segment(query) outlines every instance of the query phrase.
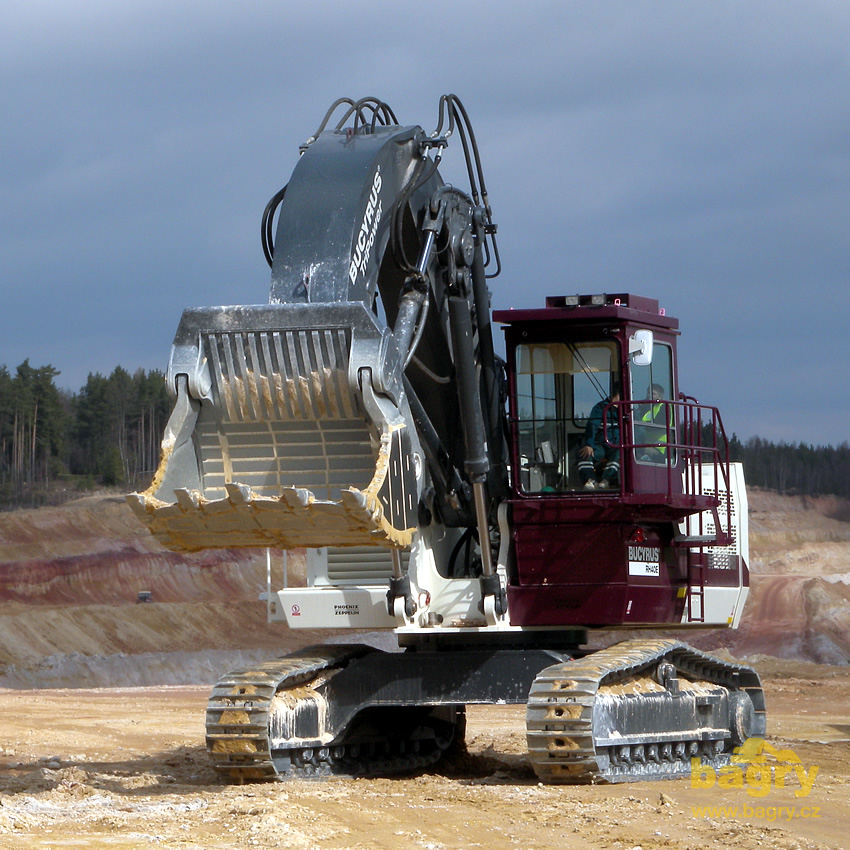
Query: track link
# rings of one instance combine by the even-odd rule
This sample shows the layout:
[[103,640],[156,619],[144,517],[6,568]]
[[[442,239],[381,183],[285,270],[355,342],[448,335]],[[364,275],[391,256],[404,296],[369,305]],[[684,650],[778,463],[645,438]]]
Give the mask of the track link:
[[692,757],[717,766],[728,763],[733,749],[749,736],[765,734],[764,700],[758,676],[750,667],[723,662],[676,640],[631,640],[540,671],[532,686],[527,707],[527,735],[530,760],[540,780],[552,783],[618,782],[672,778],[690,774]]

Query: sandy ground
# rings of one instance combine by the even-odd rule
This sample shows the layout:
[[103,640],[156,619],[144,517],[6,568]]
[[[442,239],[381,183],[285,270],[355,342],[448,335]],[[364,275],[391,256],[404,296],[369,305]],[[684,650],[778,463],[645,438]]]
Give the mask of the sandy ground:
[[85,690],[0,690],[0,712],[3,718],[0,757],[0,846],[5,848],[90,847],[271,848],[623,848],[780,848],[847,847],[850,819],[850,670],[773,660],[764,664],[770,713],[769,742],[777,748],[794,750],[805,772],[803,784],[791,778],[779,789],[775,773],[767,785],[745,781],[742,788],[704,788],[711,776],[658,783],[586,787],[540,786],[524,760],[523,708],[513,707],[470,708],[467,756],[426,774],[408,778],[227,785],[209,769],[203,743],[203,713],[208,689],[200,687],[133,688]]
[[[750,500],[753,588],[741,630],[687,637],[699,645],[754,663],[766,680],[770,746],[786,752],[737,787],[721,787],[714,777],[615,786],[561,787],[540,785],[525,762],[524,709],[512,707],[469,708],[468,755],[427,774],[411,778],[227,785],[210,770],[204,746],[204,711],[209,685],[221,673],[328,637],[269,626],[257,597],[266,584],[266,562],[251,553],[221,552],[179,557],[164,551],[135,521],[120,498],[91,499],[62,508],[0,514],[0,848],[131,848],[155,846],[189,848],[618,848],[844,848],[850,842],[850,505],[827,500],[813,501],[755,491]],[[791,756],[799,758],[783,788],[779,781]],[[135,604],[141,590],[152,591],[156,605]],[[598,646],[627,636],[596,635]]]

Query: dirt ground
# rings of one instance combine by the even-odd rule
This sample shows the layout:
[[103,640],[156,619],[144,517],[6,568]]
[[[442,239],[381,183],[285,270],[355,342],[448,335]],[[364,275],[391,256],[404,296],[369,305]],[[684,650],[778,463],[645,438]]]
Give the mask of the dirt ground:
[[[523,707],[469,708],[468,756],[411,778],[228,785],[211,772],[204,747],[204,712],[209,685],[225,670],[245,666],[328,637],[269,626],[258,594],[266,587],[266,560],[250,553],[221,551],[182,556],[164,551],[136,521],[120,497],[88,499],[57,508],[0,515],[0,848],[52,848],[402,848],[566,848],[631,850],[657,848],[842,848],[850,846],[850,548],[850,504],[808,500],[755,491],[750,494],[752,589],[739,631],[687,636],[695,645],[754,664],[765,678],[769,717],[768,744],[780,753],[737,783],[706,774],[670,782],[588,787],[541,786],[526,762]],[[291,577],[303,579],[303,564],[290,558]],[[625,638],[621,635],[594,635],[595,646]],[[155,605],[136,605],[139,591],[151,592]]]
[[707,775],[667,782],[585,787],[542,786],[524,761],[523,707],[471,707],[467,737],[469,756],[432,772],[409,778],[228,785],[218,779],[208,765],[202,738],[206,687],[127,688],[88,690],[0,690],[0,845],[4,848],[130,848],[156,846],[188,848],[494,848],[699,848],[729,846],[740,848],[845,848],[850,827],[850,673],[848,669],[772,660],[763,662],[770,719],[768,740],[775,748],[791,749],[801,761],[804,782],[789,779],[780,789],[776,770],[765,785],[746,781],[740,788],[701,787],[715,779]]

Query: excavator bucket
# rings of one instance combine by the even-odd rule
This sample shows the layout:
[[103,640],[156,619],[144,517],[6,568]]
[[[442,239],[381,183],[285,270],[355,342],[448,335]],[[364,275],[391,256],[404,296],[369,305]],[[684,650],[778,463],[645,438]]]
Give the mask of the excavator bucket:
[[362,303],[298,304],[196,309],[184,312],[175,340],[167,377],[176,391],[176,404],[165,434],[160,465],[150,489],[130,497],[131,506],[155,535],[171,549],[188,551],[219,547],[316,547],[328,544],[406,546],[411,542],[418,498],[414,460],[415,432],[408,426],[409,413],[399,407],[401,382],[398,358],[390,331],[380,326]]

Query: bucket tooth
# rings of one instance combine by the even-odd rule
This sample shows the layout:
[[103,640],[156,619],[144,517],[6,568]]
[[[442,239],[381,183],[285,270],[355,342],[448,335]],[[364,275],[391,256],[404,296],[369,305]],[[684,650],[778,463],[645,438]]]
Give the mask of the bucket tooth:
[[176,500],[181,509],[185,512],[193,511],[199,509],[201,500],[200,493],[195,490],[190,490],[183,488],[179,488],[174,491]]
[[250,505],[252,498],[252,493],[251,488],[245,485],[232,483],[227,483],[225,486],[229,501],[235,506]]
[[307,507],[316,499],[311,492],[302,488],[286,487],[282,489],[281,498],[283,502],[294,510],[302,509]]
[[128,504],[138,519],[147,524],[148,520],[150,498],[138,493],[132,493],[125,496]]
[[361,491],[353,489],[348,489],[341,492],[341,500],[345,506],[355,511],[368,509],[368,500],[365,494]]

